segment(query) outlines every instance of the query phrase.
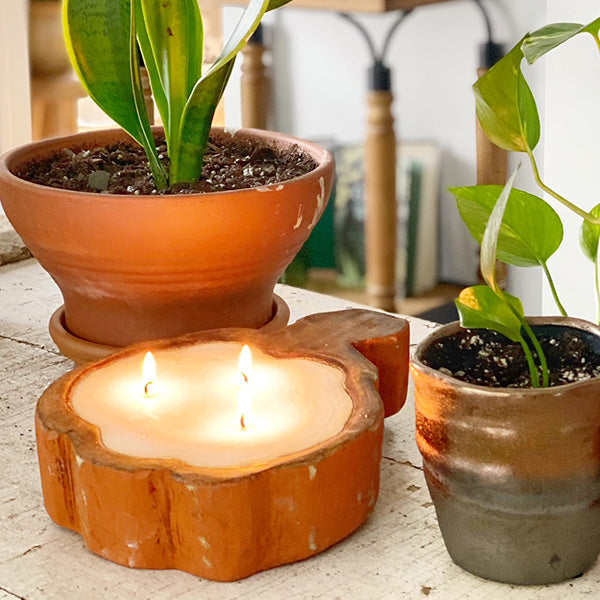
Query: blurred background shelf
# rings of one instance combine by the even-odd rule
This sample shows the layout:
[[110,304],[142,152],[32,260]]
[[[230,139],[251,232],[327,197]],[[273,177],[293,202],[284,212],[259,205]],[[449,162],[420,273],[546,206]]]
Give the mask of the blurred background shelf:
[[[441,323],[449,322],[457,318],[454,306],[454,301],[464,286],[447,283],[438,283],[434,288],[418,296],[413,297],[397,298],[395,308],[397,313],[425,318]],[[352,288],[341,285],[338,280],[339,274],[336,270],[312,268],[308,271],[306,279],[300,283],[293,280],[288,283],[316,292],[330,295],[350,301],[365,304],[367,300],[367,295],[364,289]]]

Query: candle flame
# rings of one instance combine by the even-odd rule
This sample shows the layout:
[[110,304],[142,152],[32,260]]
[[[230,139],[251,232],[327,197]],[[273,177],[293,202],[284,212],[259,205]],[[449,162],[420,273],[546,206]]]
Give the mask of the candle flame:
[[145,356],[143,363],[142,374],[142,382],[145,396],[150,396],[155,383],[156,375],[156,363],[154,358],[152,352],[148,351]]
[[252,358],[250,348],[245,344],[240,354],[238,370],[240,375],[240,385],[238,393],[238,400],[237,409],[241,431],[245,431],[248,427],[253,395],[251,380]]

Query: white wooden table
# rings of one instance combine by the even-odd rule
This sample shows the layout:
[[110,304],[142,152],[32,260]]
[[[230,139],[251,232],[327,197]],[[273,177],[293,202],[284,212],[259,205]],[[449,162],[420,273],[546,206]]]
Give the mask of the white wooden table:
[[[267,571],[233,583],[208,582],[183,572],[135,570],[121,567],[88,552],[78,535],[54,524],[44,511],[39,481],[33,427],[35,402],[47,385],[72,367],[72,363],[59,354],[46,331],[49,316],[61,301],[58,289],[33,259],[0,268],[0,599],[80,600],[137,599],[168,600],[282,599],[289,600],[330,599],[366,600],[433,599],[567,600],[600,597],[600,564],[578,579],[554,586],[520,587],[493,583],[474,577],[454,565],[446,552],[420,466],[421,462],[414,440],[414,421],[412,397],[401,413],[387,420],[382,463],[380,498],[371,517],[357,532],[323,553],[305,561]],[[352,305],[341,300],[282,286],[277,291],[289,303],[293,320],[310,313],[341,309]],[[434,325],[410,318],[413,342],[420,340]]]

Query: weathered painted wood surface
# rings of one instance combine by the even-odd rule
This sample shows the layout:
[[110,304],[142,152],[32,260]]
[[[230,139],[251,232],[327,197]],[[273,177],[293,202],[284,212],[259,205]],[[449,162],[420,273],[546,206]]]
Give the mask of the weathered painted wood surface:
[[[574,581],[547,587],[517,587],[488,582],[465,573],[451,562],[442,541],[421,469],[421,462],[414,440],[414,416],[411,398],[399,414],[387,419],[382,464],[380,498],[372,515],[357,532],[325,552],[305,561],[267,571],[234,583],[210,582],[182,572],[134,570],[116,565],[88,552],[79,535],[53,524],[43,508],[33,430],[35,402],[46,386],[71,368],[71,362],[59,355],[47,332],[48,317],[61,302],[57,288],[33,260],[0,267],[0,600],[65,600],[150,599],[157,600],[236,599],[287,600],[332,599],[375,600],[423,599],[456,600],[554,600],[596,598],[600,587],[600,564]],[[345,301],[281,286],[277,291],[289,303],[293,320],[307,314],[350,307]],[[410,318],[413,343],[420,339],[432,325]]]

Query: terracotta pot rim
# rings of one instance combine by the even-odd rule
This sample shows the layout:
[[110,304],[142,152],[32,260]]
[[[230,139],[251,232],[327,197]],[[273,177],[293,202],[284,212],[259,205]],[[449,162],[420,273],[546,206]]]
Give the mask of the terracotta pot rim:
[[[431,344],[439,339],[449,336],[461,329],[459,321],[453,321],[438,328],[417,344],[411,357],[411,368],[419,370],[428,376],[455,387],[459,387],[465,390],[471,390],[477,394],[503,398],[514,397],[516,393],[527,395],[539,395],[541,390],[551,394],[556,393],[560,395],[574,387],[594,383],[598,378],[584,380],[547,388],[525,388],[491,387],[465,382],[424,364],[421,360],[422,355]],[[578,329],[588,332],[600,337],[600,326],[587,320],[573,317],[555,316],[544,316],[540,317],[526,317],[527,322],[532,325],[556,325]]]
[[[257,187],[189,194],[147,194],[143,195],[123,194],[101,194],[94,192],[85,192],[45,186],[22,179],[11,172],[15,167],[32,159],[33,155],[46,156],[62,148],[69,148],[85,145],[88,139],[98,137],[105,139],[118,138],[133,141],[121,127],[98,129],[32,142],[9,150],[0,156],[0,179],[32,189],[44,189],[50,198],[56,194],[64,194],[66,190],[70,196],[86,199],[102,197],[103,201],[112,200],[122,202],[137,202],[141,199],[160,199],[163,203],[177,197],[180,203],[182,198],[189,198],[197,201],[198,196],[205,197],[226,194],[238,196],[244,194],[253,193],[257,190],[270,190],[282,185],[288,186],[315,177],[324,176],[334,159],[332,153],[317,143],[308,141],[288,134],[266,130],[243,128],[214,127],[210,130],[236,136],[274,141],[285,146],[298,146],[315,160],[317,166],[312,171],[288,180]],[[162,131],[162,127],[154,126],[153,131]]]
[[[70,332],[66,325],[64,304],[56,309],[49,320],[49,332],[54,342],[64,356],[70,359],[77,365],[84,365],[93,361],[102,359],[124,349],[124,346],[116,346],[98,343],[81,338]],[[282,297],[273,293],[273,311],[269,321],[256,329],[265,332],[275,331],[284,327],[288,324],[290,313],[289,305]],[[142,343],[152,343],[152,340]]]

